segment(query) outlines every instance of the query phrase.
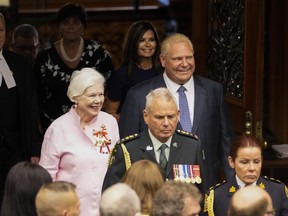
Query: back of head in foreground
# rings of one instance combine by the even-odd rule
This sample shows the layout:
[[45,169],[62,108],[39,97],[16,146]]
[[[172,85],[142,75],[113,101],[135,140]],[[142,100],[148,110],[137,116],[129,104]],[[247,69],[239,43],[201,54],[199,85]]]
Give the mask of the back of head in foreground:
[[141,207],[140,200],[138,196],[134,190],[130,188],[127,184],[123,183],[118,183],[114,185],[113,185],[107,189],[106,189],[102,195],[100,202],[100,216],[141,216]]
[[37,215],[35,205],[35,198],[38,191],[43,184],[53,181],[48,171],[39,165],[27,161],[23,161],[18,163],[11,168],[6,178],[4,190],[4,195],[1,208],[1,216],[17,216],[24,215],[35,216]]
[[231,201],[228,213],[229,216],[274,216],[273,212],[272,200],[270,196],[266,191],[261,188],[257,186],[247,186],[242,189],[237,191],[236,191],[231,200]]
[[202,196],[200,192],[196,186],[192,184],[178,181],[167,181],[157,192],[154,198],[152,209],[152,216],[197,216],[201,210],[200,203]]
[[43,185],[39,191],[36,197],[36,207],[38,216],[79,216],[80,212],[79,207],[80,209],[80,204],[79,199],[75,191],[76,187],[74,184],[68,182],[62,181],[56,181]]
[[136,192],[139,197],[141,201],[141,213],[150,215],[153,199],[156,193],[161,187],[164,183],[161,171],[158,165],[148,160],[140,160],[132,164],[132,166],[128,169],[123,178],[123,182],[129,185]]

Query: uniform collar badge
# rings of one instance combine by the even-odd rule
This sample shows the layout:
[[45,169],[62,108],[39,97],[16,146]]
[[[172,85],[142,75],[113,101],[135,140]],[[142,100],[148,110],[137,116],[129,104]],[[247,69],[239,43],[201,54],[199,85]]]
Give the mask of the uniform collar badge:
[[265,185],[261,182],[259,185],[260,188],[265,189]]
[[232,193],[236,192],[236,190],[235,186],[232,186],[229,188],[229,192]]

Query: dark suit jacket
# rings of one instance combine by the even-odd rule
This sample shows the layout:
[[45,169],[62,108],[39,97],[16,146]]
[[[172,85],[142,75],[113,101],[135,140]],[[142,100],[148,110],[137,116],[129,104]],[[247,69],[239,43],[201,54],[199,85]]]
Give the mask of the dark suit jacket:
[[4,116],[15,115],[19,116],[20,118],[16,126],[20,129],[17,132],[21,140],[20,143],[13,136],[14,131],[9,131],[9,128],[3,128],[4,138],[10,147],[10,148],[18,150],[20,154],[20,159],[24,160],[28,159],[32,156],[40,156],[40,150],[41,146],[38,139],[38,134],[36,118],[37,118],[37,108],[36,93],[34,87],[34,82],[31,66],[25,61],[23,57],[17,54],[3,48],[3,55],[9,67],[13,74],[16,84],[16,89],[18,96],[19,114],[11,113],[7,110],[8,113],[4,113],[3,112]]
[[[205,152],[205,158],[204,163],[207,174],[207,186],[206,190],[220,181],[219,172],[221,163],[223,165],[225,173],[228,176],[233,173],[228,164],[227,158],[230,150],[231,142],[231,138],[233,135],[233,131],[232,127],[224,99],[224,92],[221,84],[211,80],[193,74],[195,87],[195,105],[193,126],[191,132],[199,137]],[[164,81],[163,74],[157,77],[139,84],[131,89],[128,93],[121,112],[119,125],[120,133],[120,137],[124,137],[128,135],[141,132],[147,128],[143,118],[143,111],[145,107],[145,96],[152,90],[161,87],[167,87]],[[177,128],[181,129],[181,125],[179,123]]]
[[[214,202],[209,202],[207,198],[205,198],[205,205],[207,205],[207,209],[210,207],[213,211],[215,216],[223,216],[227,215],[227,213],[229,206],[230,200],[232,196],[239,188],[236,180],[235,175],[228,180],[228,181],[211,188],[207,193],[205,197],[212,195],[211,191],[215,192],[214,193]],[[286,187],[286,194],[285,191],[285,185],[277,180],[273,179],[268,179],[270,178],[260,176],[257,182],[257,185],[265,189],[269,193],[271,197],[273,202],[273,206],[276,210],[276,216],[288,216],[288,192]],[[206,212],[204,212],[206,216],[207,215],[213,215]],[[205,207],[204,210],[205,211]]]
[[[137,161],[145,159],[153,162],[158,164],[155,156],[154,149],[150,149],[153,145],[147,129],[139,134],[134,136],[129,136],[133,138],[125,138],[121,140],[116,144],[111,156],[113,162],[108,169],[105,178],[103,185],[103,190],[112,185],[120,181],[124,175],[126,171],[125,162],[123,152],[120,144],[124,143],[127,149],[130,154],[132,164]],[[201,178],[203,174],[203,169],[202,150],[200,142],[194,137],[192,135],[184,134],[180,131],[174,133],[171,142],[169,159],[168,160],[166,172],[164,179],[174,179],[172,167],[173,164],[183,164],[200,165]],[[206,184],[203,181],[201,185]],[[200,189],[203,192],[202,186]]]

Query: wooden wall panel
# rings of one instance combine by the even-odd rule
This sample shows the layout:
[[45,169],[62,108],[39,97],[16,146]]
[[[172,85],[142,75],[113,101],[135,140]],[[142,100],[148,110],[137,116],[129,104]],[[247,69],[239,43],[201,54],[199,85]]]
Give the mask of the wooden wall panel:
[[266,0],[266,40],[265,63],[266,61],[265,70],[265,81],[264,90],[266,94],[264,102],[264,126],[275,135],[279,143],[288,143],[288,89],[287,85],[288,81],[288,52],[287,54],[288,46],[288,1],[278,0]]
[[[18,0],[19,8],[24,9],[45,9],[58,8],[65,4],[65,3],[69,1],[66,0]],[[116,7],[125,6],[132,6],[135,1],[131,0],[72,0],[68,2],[78,3],[86,7],[113,7],[118,6]],[[159,4],[157,0],[146,0],[141,2],[142,5],[159,5]]]

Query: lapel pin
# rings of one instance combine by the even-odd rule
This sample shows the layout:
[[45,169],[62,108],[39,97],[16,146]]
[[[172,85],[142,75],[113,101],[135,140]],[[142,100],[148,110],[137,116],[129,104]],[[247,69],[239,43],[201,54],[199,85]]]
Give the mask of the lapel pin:
[[176,142],[175,142],[171,145],[176,148],[178,147],[178,146]]
[[153,150],[153,147],[151,146],[146,146],[146,150],[148,151]]

